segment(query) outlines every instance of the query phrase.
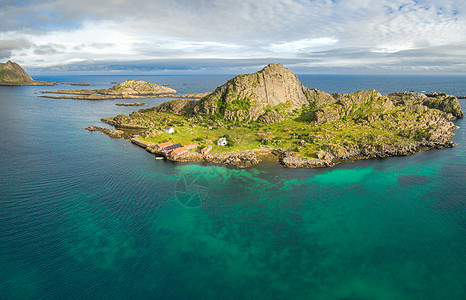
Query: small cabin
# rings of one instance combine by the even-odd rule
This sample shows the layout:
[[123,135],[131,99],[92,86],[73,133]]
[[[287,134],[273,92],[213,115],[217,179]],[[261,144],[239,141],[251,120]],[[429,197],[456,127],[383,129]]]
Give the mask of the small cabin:
[[165,126],[163,129],[164,132],[169,133],[171,134],[175,132],[174,128],[169,126]]
[[219,146],[226,146],[228,143],[226,138],[224,137],[222,137],[218,139],[217,144]]

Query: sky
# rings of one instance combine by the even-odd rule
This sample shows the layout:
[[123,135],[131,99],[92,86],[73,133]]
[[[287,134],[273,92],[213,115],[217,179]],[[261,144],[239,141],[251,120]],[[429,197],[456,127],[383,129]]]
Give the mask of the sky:
[[0,62],[14,61],[33,73],[133,73],[142,74],[239,73],[258,70],[268,63],[281,63],[298,73],[433,74],[466,74],[466,6],[464,0],[215,0],[78,0],[0,0]]

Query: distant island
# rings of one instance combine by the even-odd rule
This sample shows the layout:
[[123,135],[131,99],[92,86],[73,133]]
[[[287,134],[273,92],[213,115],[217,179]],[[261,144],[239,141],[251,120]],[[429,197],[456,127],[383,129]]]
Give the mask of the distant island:
[[[147,98],[178,98],[180,97],[194,99],[199,99],[210,93],[191,94],[185,95],[179,95],[177,91],[171,88],[161,85],[150,83],[140,80],[128,80],[116,84],[110,88],[100,89],[61,90],[51,91],[42,91],[42,97],[58,99],[94,100],[130,99]],[[61,94],[60,96],[48,95],[50,94]]]
[[22,86],[26,85],[45,86],[52,86],[57,84],[76,85],[89,85],[89,83],[81,82],[82,83],[61,82],[63,83],[57,82],[47,82],[34,80],[31,76],[26,73],[23,68],[16,63],[9,61],[6,63],[0,63],[0,86]]
[[157,155],[173,161],[192,161],[216,163],[240,167],[248,167],[259,163],[264,156],[274,156],[282,166],[297,168],[327,167],[344,162],[370,158],[409,155],[425,150],[456,146],[451,138],[456,127],[451,121],[464,116],[457,98],[443,93],[422,94],[411,92],[400,92],[382,95],[375,90],[361,91],[351,94],[336,93],[331,95],[325,92],[303,86],[295,74],[280,64],[270,64],[256,73],[237,76],[200,99],[179,99],[166,102],[156,107],[140,110],[131,114],[101,119],[106,123],[113,125],[116,130],[92,126],[87,129],[101,131],[113,137],[123,137]]

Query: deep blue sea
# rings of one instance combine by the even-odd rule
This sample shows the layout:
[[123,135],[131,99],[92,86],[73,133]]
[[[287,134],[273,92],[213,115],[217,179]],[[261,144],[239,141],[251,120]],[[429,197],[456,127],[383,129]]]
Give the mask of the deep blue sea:
[[[245,170],[202,164],[177,164],[158,160],[142,149],[122,139],[112,139],[101,133],[83,130],[90,125],[102,125],[100,118],[129,113],[140,108],[115,106],[118,100],[93,101],[38,98],[39,91],[71,88],[66,86],[32,87],[0,87],[0,299],[466,299],[466,120],[457,120],[454,140],[459,144],[455,148],[427,151],[413,156],[366,160],[324,169],[287,169],[270,162]],[[376,89],[383,93],[407,90],[422,91],[441,91],[456,95],[466,95],[466,76],[400,76],[300,75],[305,86],[329,92],[353,92],[364,89]],[[231,77],[227,75],[192,76],[72,76],[35,76],[41,80],[89,82],[92,88],[111,87],[111,82],[138,79],[169,85],[182,93],[211,91]],[[153,107],[168,99],[134,99]],[[196,197],[202,201],[189,205],[185,197]],[[465,111],[466,100],[459,100]]]

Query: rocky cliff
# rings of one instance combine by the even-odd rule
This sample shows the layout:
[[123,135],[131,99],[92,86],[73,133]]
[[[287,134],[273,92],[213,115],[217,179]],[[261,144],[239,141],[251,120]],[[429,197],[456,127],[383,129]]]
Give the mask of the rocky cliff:
[[213,93],[201,99],[200,103],[194,108],[193,112],[196,113],[221,116],[223,119],[232,121],[257,120],[269,111],[276,111],[278,114],[289,113],[295,109],[299,109],[310,104],[315,105],[316,100],[319,104],[328,101],[332,103],[333,99],[329,94],[315,90],[311,90],[301,84],[297,76],[291,71],[280,64],[270,64],[256,73],[237,76],[216,89]]
[[35,81],[16,63],[9,61],[6,63],[0,63],[0,82],[3,83],[27,83]]

